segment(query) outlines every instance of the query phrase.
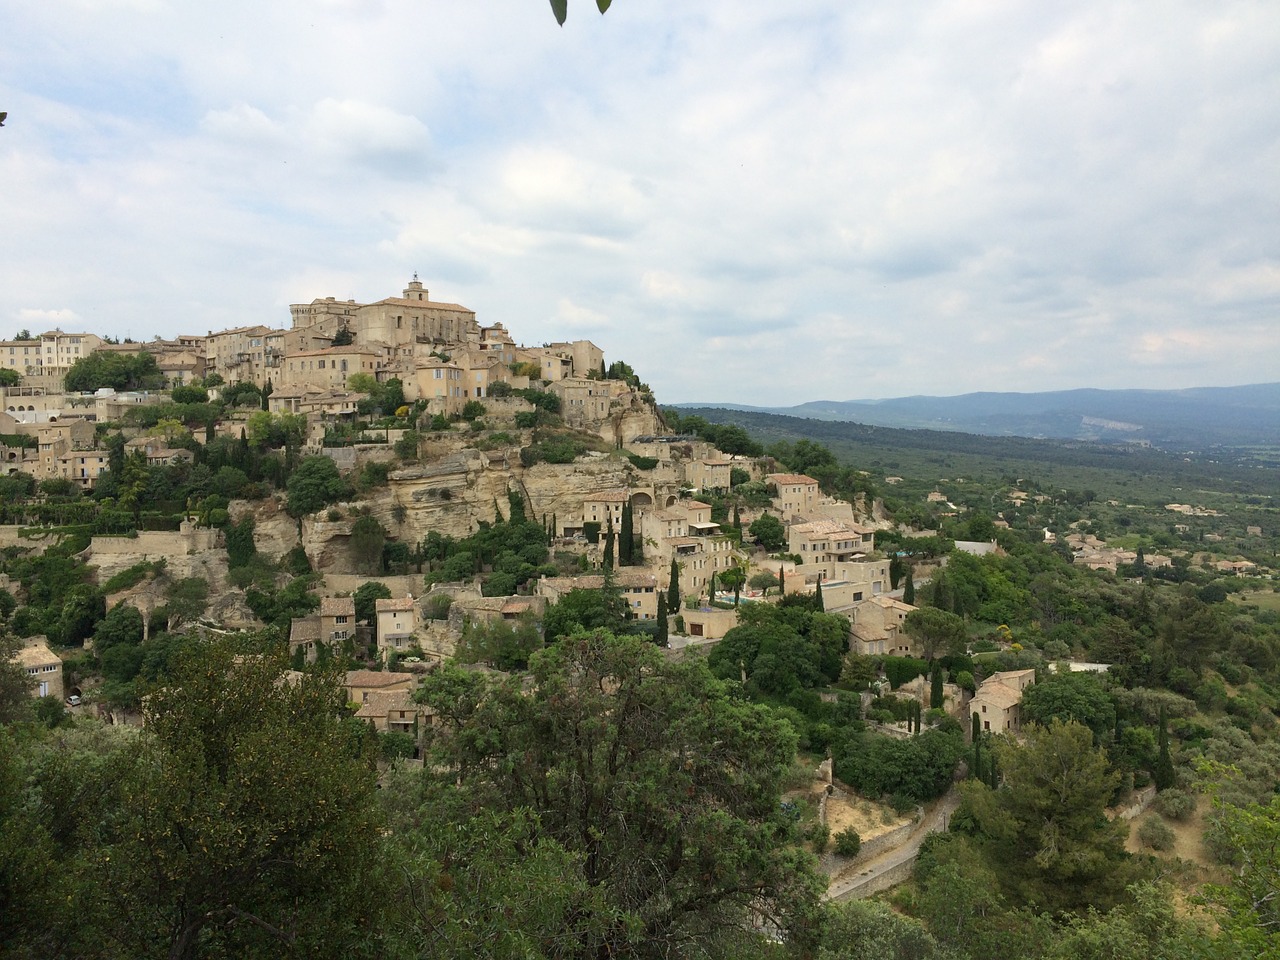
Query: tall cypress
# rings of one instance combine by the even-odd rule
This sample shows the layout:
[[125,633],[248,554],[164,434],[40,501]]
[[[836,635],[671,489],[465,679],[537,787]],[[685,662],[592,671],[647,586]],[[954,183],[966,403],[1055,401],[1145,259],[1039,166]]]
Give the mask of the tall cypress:
[[914,605],[915,599],[915,589],[912,574],[910,569],[908,569],[905,576],[905,581],[903,597],[903,602],[910,605]]
[[816,607],[818,612],[825,612],[825,608],[822,590],[822,585],[820,580],[817,585],[816,596]]
[[930,709],[939,709],[943,707],[944,697],[942,669],[940,664],[934,663],[932,671],[931,680]]
[[605,541],[603,557],[603,566],[608,570],[614,569],[615,543],[615,534],[610,520],[607,530]]
[[1166,720],[1165,708],[1161,705],[1158,721],[1159,725],[1158,736],[1158,756],[1153,774],[1153,780],[1158,790],[1164,790],[1174,785],[1175,781],[1175,773],[1171,760]]
[[969,776],[979,780],[983,779],[981,771],[982,760],[981,755],[981,734],[979,713],[973,712],[971,722],[971,736],[973,756],[973,761]]
[[624,503],[621,516],[621,529],[618,546],[618,558],[620,566],[628,566],[632,564],[634,539],[633,532],[633,517],[631,504],[629,500]]
[[668,610],[666,593],[658,592],[657,626],[656,641],[659,646],[664,647],[668,646],[669,642]]
[[667,601],[668,611],[679,611],[680,605],[679,566],[677,561],[673,555],[671,562],[669,577],[669,583],[667,593]]

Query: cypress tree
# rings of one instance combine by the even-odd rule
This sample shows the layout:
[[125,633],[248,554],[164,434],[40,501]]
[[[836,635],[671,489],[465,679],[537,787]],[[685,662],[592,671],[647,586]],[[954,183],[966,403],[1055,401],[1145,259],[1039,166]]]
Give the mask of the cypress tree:
[[671,562],[669,577],[669,584],[667,592],[667,603],[668,611],[678,611],[680,606],[679,566],[677,561],[673,555]]
[[914,605],[915,599],[915,589],[912,574],[910,569],[908,569],[905,576],[905,581],[903,597],[903,602],[910,605]]
[[606,570],[612,570],[614,567],[615,543],[615,535],[610,521],[607,531],[605,541],[603,557],[603,565]]
[[817,585],[816,596],[816,607],[818,612],[825,612],[825,609],[821,581],[819,581]]
[[733,525],[736,530],[741,531],[742,526],[739,506],[735,501],[733,513]]
[[620,566],[628,566],[632,564],[634,539],[633,534],[633,514],[629,499],[623,506],[621,518],[621,529],[618,546],[618,560]]
[[931,680],[930,709],[939,709],[943,707],[944,698],[942,670],[940,665],[935,663],[932,670]]
[[659,592],[658,595],[657,626],[656,641],[659,646],[666,647],[669,645],[669,636],[668,615],[667,598],[665,593]]
[[982,780],[981,766],[982,762],[981,753],[981,734],[979,713],[973,712],[971,722],[971,736],[973,755],[972,767],[970,771],[970,777],[975,779]]
[[1158,747],[1158,756],[1153,774],[1153,780],[1158,790],[1164,790],[1174,785],[1175,781],[1175,773],[1171,760],[1166,722],[1165,708],[1161,706],[1159,714]]

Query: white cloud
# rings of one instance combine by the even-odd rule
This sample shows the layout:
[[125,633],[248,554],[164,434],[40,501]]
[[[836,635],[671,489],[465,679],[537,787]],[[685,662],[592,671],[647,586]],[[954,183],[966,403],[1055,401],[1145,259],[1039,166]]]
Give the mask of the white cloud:
[[1280,296],[1280,251],[1273,226],[1280,211],[1280,20],[1256,2],[1115,5],[1097,0],[1061,7],[933,1],[908,9],[805,0],[782,8],[759,0],[617,2],[605,18],[578,11],[561,30],[545,5],[522,0],[445,7],[358,0],[180,7],[140,2],[83,3],[67,18],[54,3],[16,8],[0,42],[10,122],[0,134],[0,317],[43,303],[71,309],[89,326],[140,336],[255,321],[287,324],[287,303],[331,295],[368,301],[394,293],[416,269],[436,297],[465,303],[530,342],[587,334],[635,367],[664,400],[717,399],[767,403],[991,389],[1190,385],[1276,379],[1280,345],[1271,328]]

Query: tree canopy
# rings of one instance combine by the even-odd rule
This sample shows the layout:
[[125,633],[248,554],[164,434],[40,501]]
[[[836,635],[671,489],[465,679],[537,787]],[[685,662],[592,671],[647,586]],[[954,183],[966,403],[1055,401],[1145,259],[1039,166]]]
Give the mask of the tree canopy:
[[441,814],[527,809],[537,816],[541,834],[555,841],[570,857],[569,881],[592,893],[561,915],[559,957],[666,956],[737,935],[752,923],[802,938],[820,889],[807,854],[795,847],[794,823],[781,806],[778,783],[795,750],[794,732],[765,708],[731,697],[698,660],[674,663],[645,641],[599,631],[575,634],[530,657],[531,685],[446,669],[426,678],[420,696],[438,713],[425,775],[453,797]]

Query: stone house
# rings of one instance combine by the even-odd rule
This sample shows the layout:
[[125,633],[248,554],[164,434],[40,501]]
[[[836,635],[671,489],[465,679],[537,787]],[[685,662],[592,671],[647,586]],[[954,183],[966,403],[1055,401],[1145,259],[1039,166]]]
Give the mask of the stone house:
[[401,598],[379,599],[375,600],[377,648],[379,656],[385,658],[389,653],[402,651],[416,646],[415,635],[419,626],[419,618],[417,606],[412,595]]
[[916,643],[906,632],[904,624],[906,618],[916,607],[886,596],[875,596],[854,604],[851,613],[850,644],[852,652],[869,655],[916,656],[918,649]]
[[[614,571],[614,586],[620,593],[632,617],[641,620],[656,619],[658,586],[656,577],[642,568],[624,567]],[[553,604],[573,589],[598,590],[604,588],[604,575],[588,575],[579,577],[544,577],[537,582],[535,593]]]
[[399,297],[391,297],[372,303],[357,303],[353,300],[339,301],[332,297],[313,300],[307,304],[290,304],[293,329],[306,331],[315,337],[334,338],[340,330],[347,330],[359,345],[376,341],[396,347],[407,344],[440,345],[481,342],[481,330],[473,311],[459,304],[431,300],[428,291],[415,274]]
[[993,733],[1020,733],[1023,724],[1021,706],[1024,690],[1035,682],[1035,670],[1000,671],[985,679],[976,691],[967,708],[970,715],[977,714],[981,731]]
[[782,473],[766,474],[766,482],[775,486],[777,492],[773,499],[773,505],[784,521],[797,517],[806,517],[813,513],[821,498],[818,481],[805,475]]
[[383,354],[367,346],[348,345],[298,353],[284,358],[277,386],[286,393],[310,390],[345,391],[351,375],[364,373],[376,378],[383,365]]
[[302,650],[304,660],[308,663],[314,663],[318,656],[321,631],[319,614],[291,619],[289,642],[289,655],[292,661],[298,650]]
[[404,672],[357,670],[347,672],[344,677],[343,686],[349,702],[365,705],[374,694],[384,694],[396,692],[411,693],[416,688],[418,680],[415,674]]
[[48,648],[44,637],[34,637],[27,640],[24,645],[14,656],[14,661],[25,670],[33,683],[30,693],[34,697],[52,696],[60,700],[64,698],[63,664],[61,659]]
[[370,691],[368,697],[362,703],[355,717],[371,724],[378,732],[392,732],[418,735],[423,725],[429,724],[432,714],[426,706],[415,702],[409,690],[389,690],[385,691]]
[[355,605],[353,597],[327,597],[321,599],[319,612],[320,622],[320,639],[334,650],[340,650],[346,641],[355,637]]

